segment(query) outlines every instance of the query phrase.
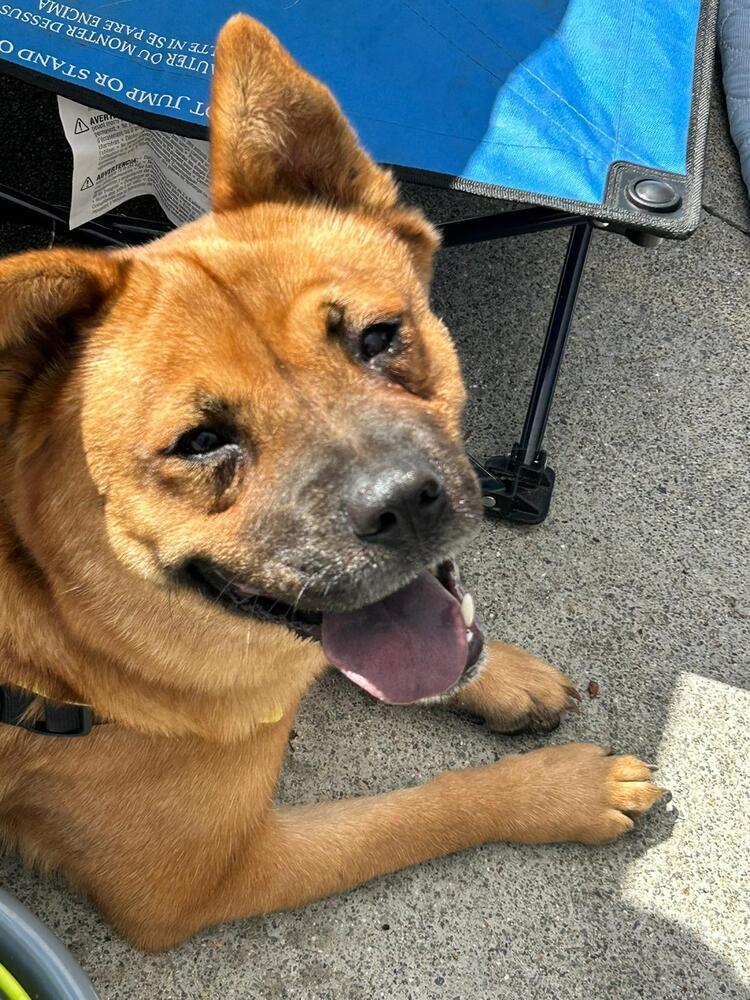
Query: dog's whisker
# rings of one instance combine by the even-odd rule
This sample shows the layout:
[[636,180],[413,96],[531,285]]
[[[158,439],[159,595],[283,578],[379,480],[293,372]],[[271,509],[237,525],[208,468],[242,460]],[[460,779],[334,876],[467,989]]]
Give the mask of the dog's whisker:
[[305,591],[311,582],[309,578],[302,586],[299,591],[293,605],[292,606],[293,612],[298,611],[299,603]]
[[472,455],[471,457],[474,464],[489,478],[494,478],[493,474],[477,459]]

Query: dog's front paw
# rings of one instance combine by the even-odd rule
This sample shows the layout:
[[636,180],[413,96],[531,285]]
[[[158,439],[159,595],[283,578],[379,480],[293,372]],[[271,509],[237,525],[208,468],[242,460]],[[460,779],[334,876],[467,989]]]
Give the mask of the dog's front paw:
[[564,714],[576,710],[580,696],[569,679],[557,669],[514,646],[490,641],[485,662],[478,676],[453,696],[449,703],[451,708],[481,717],[492,730],[508,734],[531,730],[549,732],[557,728]]
[[612,756],[607,749],[594,744],[578,743],[540,749],[509,758],[503,758],[489,769],[495,768],[502,777],[497,807],[498,817],[497,838],[532,843],[546,843],[572,841],[596,844],[612,841],[633,828],[633,817],[647,812],[664,794],[664,790],[651,783],[651,767],[632,755]]

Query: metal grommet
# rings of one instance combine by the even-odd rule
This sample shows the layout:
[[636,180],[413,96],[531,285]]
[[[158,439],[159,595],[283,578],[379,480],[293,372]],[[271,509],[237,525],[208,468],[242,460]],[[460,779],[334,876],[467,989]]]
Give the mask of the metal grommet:
[[482,498],[482,505],[485,507],[491,508],[496,506],[496,502],[495,498],[489,495],[484,495]]
[[651,212],[662,213],[675,211],[679,208],[682,202],[681,196],[669,182],[653,178],[643,178],[628,185],[626,194],[630,201],[638,207]]

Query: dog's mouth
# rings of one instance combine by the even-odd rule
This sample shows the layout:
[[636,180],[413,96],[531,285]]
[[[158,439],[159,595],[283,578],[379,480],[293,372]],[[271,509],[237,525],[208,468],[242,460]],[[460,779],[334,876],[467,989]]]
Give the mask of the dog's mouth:
[[263,621],[287,626],[301,636],[319,639],[331,664],[351,680],[377,698],[390,704],[406,704],[443,696],[470,679],[480,659],[484,646],[484,636],[476,619],[473,598],[463,589],[456,564],[451,560],[442,561],[434,571],[424,570],[405,586],[381,600],[354,611],[321,613],[299,609],[233,580],[210,563],[202,560],[192,560],[185,569],[185,578],[205,596],[231,610]]

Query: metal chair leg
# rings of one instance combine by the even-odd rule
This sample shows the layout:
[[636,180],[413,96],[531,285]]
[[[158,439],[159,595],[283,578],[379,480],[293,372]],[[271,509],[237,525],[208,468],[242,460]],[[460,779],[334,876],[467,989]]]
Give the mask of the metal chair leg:
[[555,480],[554,470],[547,466],[547,455],[541,448],[575,304],[578,289],[585,264],[593,227],[589,220],[573,225],[520,439],[514,446],[510,454],[492,457],[482,464],[475,462],[482,489],[483,501],[488,515],[518,523],[539,524],[547,517]]

